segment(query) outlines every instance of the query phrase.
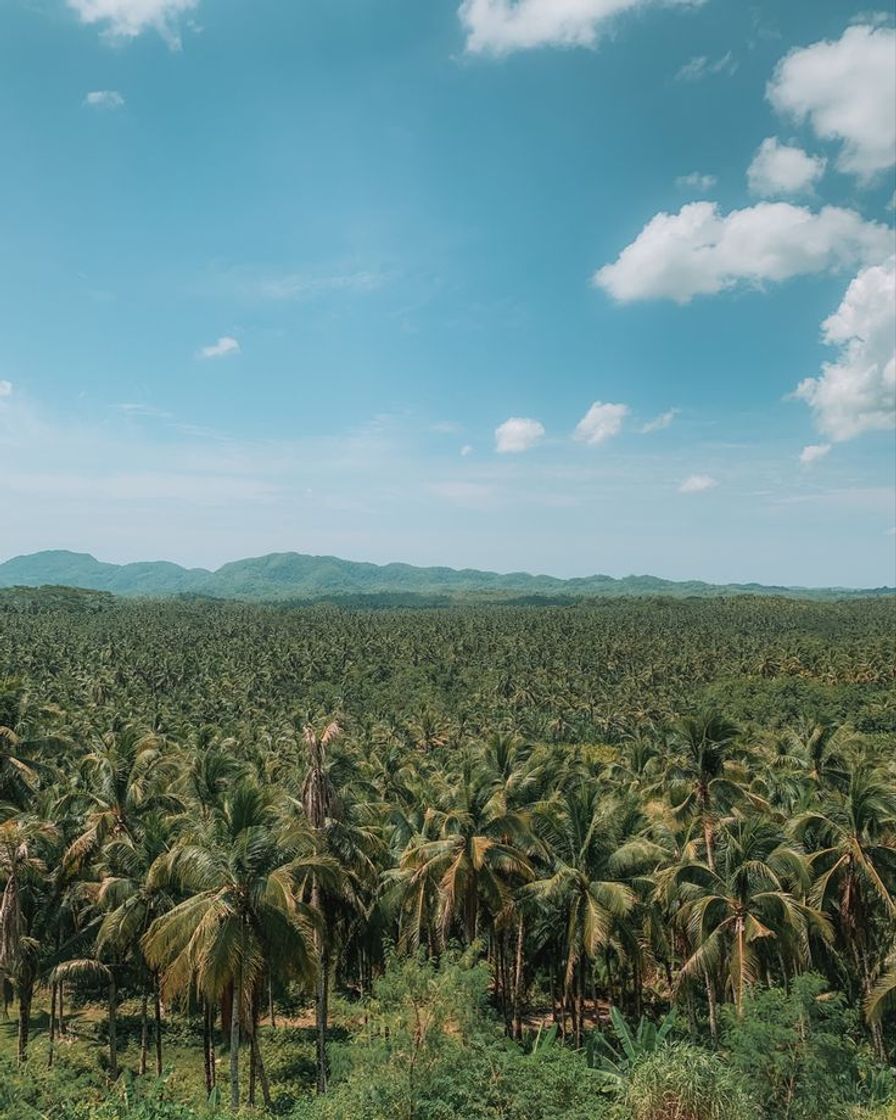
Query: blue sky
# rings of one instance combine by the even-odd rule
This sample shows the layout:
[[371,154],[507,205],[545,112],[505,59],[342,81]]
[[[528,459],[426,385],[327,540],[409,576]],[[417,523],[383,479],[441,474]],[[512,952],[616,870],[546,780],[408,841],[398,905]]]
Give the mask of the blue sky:
[[893,232],[896,41],[890,21],[846,0],[667,0],[7,0],[0,11],[0,120],[5,156],[0,188],[0,555],[64,546],[118,561],[159,557],[206,566],[276,550],[577,575],[599,572],[810,584],[894,584]]

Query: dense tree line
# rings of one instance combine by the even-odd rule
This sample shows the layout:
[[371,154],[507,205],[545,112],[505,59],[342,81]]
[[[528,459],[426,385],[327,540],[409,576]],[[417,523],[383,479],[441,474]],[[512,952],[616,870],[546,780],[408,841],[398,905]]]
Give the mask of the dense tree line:
[[[851,1013],[853,1038],[885,1070],[896,994],[896,795],[893,604],[885,600],[827,604],[756,600],[634,601],[560,608],[473,608],[433,611],[286,610],[210,603],[122,604],[89,596],[30,596],[0,605],[0,973],[18,1007],[17,1058],[27,1065],[35,996],[47,1004],[48,1063],[75,999],[103,997],[106,1017],[104,1067],[113,1084],[119,1075],[118,1015],[123,999],[139,1001],[139,1073],[163,1073],[166,1030],[184,1013],[196,1031],[206,1089],[235,1107],[273,1103],[260,1029],[290,1000],[307,999],[315,1010],[316,1088],[326,1094],[332,1070],[331,998],[347,999],[375,1023],[395,974],[404,974],[404,1010],[386,1021],[392,1047],[403,1037],[415,1066],[436,1012],[421,1013],[412,995],[434,961],[484,979],[469,1000],[484,1000],[508,1037],[528,1050],[545,1029],[592,1068],[616,1068],[594,1050],[609,1023],[658,1023],[674,1008],[682,1044],[750,1055],[748,1023],[763,1021],[763,992],[802,1001],[801,1023],[822,998]],[[216,1051],[228,1051],[226,1080]]]

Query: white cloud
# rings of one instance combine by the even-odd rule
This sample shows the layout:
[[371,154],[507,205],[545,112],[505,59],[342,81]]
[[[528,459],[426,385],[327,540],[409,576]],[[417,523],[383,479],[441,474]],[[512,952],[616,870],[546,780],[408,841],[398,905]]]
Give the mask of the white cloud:
[[3,379],[0,382],[0,399],[8,397],[12,394],[13,388],[12,384],[9,380]]
[[824,157],[810,155],[799,147],[782,144],[777,137],[768,137],[762,141],[747,171],[748,186],[752,193],[765,197],[788,196],[812,191],[815,185],[824,173],[826,165]]
[[868,431],[888,429],[896,425],[896,257],[891,257],[885,263],[862,270],[851,282],[839,307],[822,325],[823,341],[840,349],[837,361],[823,364],[821,377],[802,380],[794,395],[810,404],[818,429],[835,442],[847,440]]
[[718,293],[741,283],[756,286],[800,276],[877,262],[891,252],[892,234],[884,225],[863,220],[857,212],[829,206],[816,213],[784,202],[760,202],[755,206],[722,214],[716,204],[704,201],[686,204],[677,214],[658,213],[613,263],[602,267],[592,281],[620,302],[664,297],[685,304],[698,295]]
[[801,464],[808,465],[826,456],[831,451],[831,444],[816,444],[805,446],[799,456]]
[[711,174],[705,174],[694,171],[686,175],[677,177],[674,184],[681,189],[691,189],[703,193],[713,188],[717,183],[717,177]]
[[202,347],[199,352],[199,356],[204,359],[216,359],[234,355],[240,352],[240,343],[235,339],[228,336],[223,336],[218,339],[216,343]]
[[499,453],[512,453],[526,451],[536,444],[545,434],[544,426],[536,419],[511,417],[495,429],[496,449]]
[[199,0],[68,0],[69,6],[85,24],[99,24],[107,35],[114,38],[134,38],[147,29],[155,29],[174,50],[180,47],[180,38],[177,28],[177,17],[197,7]]
[[679,493],[695,493],[704,492],[718,485],[717,480],[706,474],[696,474],[690,476],[683,481],[679,487]]
[[677,81],[694,82],[700,81],[707,77],[720,74],[733,75],[736,71],[739,65],[730,50],[725,55],[713,60],[705,56],[694,56],[678,70],[675,76]]
[[808,120],[818,138],[842,143],[837,162],[838,169],[866,179],[893,165],[896,159],[896,31],[890,27],[855,25],[848,28],[839,40],[818,42],[808,47],[795,49],[781,60],[767,89],[767,95],[776,110],[797,121]]
[[472,445],[468,444],[464,444],[460,449],[460,454],[462,457],[466,457],[472,454],[474,449]]
[[597,42],[605,24],[625,12],[645,7],[657,5],[691,7],[697,7],[704,0],[463,0],[457,13],[467,34],[466,48],[469,52],[502,55],[516,51],[546,46],[575,47],[593,47]]
[[84,98],[84,105],[95,108],[112,110],[124,107],[125,103],[125,99],[119,91],[113,90],[98,90],[88,92]]
[[577,425],[573,435],[576,440],[590,444],[599,444],[616,435],[621,429],[624,418],[629,412],[628,406],[624,404],[603,403],[598,401],[593,403],[587,412]]
[[668,428],[671,425],[679,411],[677,408],[672,408],[645,423],[639,430],[641,434],[648,434]]

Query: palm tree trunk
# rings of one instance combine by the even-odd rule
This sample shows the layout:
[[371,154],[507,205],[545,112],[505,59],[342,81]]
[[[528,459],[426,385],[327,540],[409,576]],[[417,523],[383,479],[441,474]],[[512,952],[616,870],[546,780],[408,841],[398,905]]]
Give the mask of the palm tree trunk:
[[253,1033],[252,1040],[252,1045],[254,1056],[254,1061],[261,1087],[263,1100],[266,1108],[270,1109],[272,1105],[270,1091],[270,1087],[257,1038],[257,1033]]
[[705,987],[706,989],[710,1034],[714,1047],[718,1042],[718,1029],[716,999],[715,989],[711,978],[708,971],[704,968]]
[[206,1091],[207,1096],[211,1094],[213,1086],[212,1065],[211,1034],[210,1007],[209,1001],[205,999],[203,1006],[203,1044],[204,1072]]
[[241,1002],[240,982],[234,981],[233,988],[230,1033],[230,1085],[231,1107],[235,1113],[239,1108],[240,1100],[239,1071],[240,1024]]
[[19,1014],[17,1044],[17,1059],[20,1064],[26,1062],[30,1028],[31,1009],[33,994],[33,980],[29,977],[20,984],[19,993]]
[[141,1036],[140,1051],[139,1072],[142,1077],[147,1073],[148,1055],[148,1035],[149,1031],[148,1018],[148,991],[144,985],[141,1003]]
[[522,1039],[522,1023],[521,1019],[522,997],[523,968],[524,932],[524,920],[521,913],[518,920],[515,959],[513,985],[513,1014],[512,1037],[517,1040]]
[[53,982],[51,986],[50,1019],[49,1028],[47,1069],[53,1068],[55,1054],[56,1022],[57,1006],[58,986],[58,982]]
[[316,1013],[318,1075],[317,1080],[317,1090],[320,1094],[327,1092],[328,1075],[326,1045],[326,1039],[328,1019],[328,990],[329,956],[325,935],[321,935],[320,942],[320,959],[317,990]]
[[108,1016],[109,1066],[109,1077],[111,1081],[117,1080],[118,1074],[117,1031],[117,989],[114,974],[111,974],[109,985]]
[[162,1077],[162,1024],[161,1007],[160,984],[158,972],[156,972],[153,979],[154,995],[154,1025],[156,1060],[156,1077]]

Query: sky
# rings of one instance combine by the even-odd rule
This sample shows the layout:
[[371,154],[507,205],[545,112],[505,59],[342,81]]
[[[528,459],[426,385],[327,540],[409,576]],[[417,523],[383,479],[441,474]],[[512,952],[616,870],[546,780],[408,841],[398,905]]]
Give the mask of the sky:
[[860,0],[229,0],[3,0],[0,13],[0,557],[64,547],[116,562],[159,558],[208,567],[245,556],[290,550],[360,559],[578,575],[605,573],[809,585],[872,586],[896,583],[896,308],[893,223],[896,198],[896,39],[892,19]]

